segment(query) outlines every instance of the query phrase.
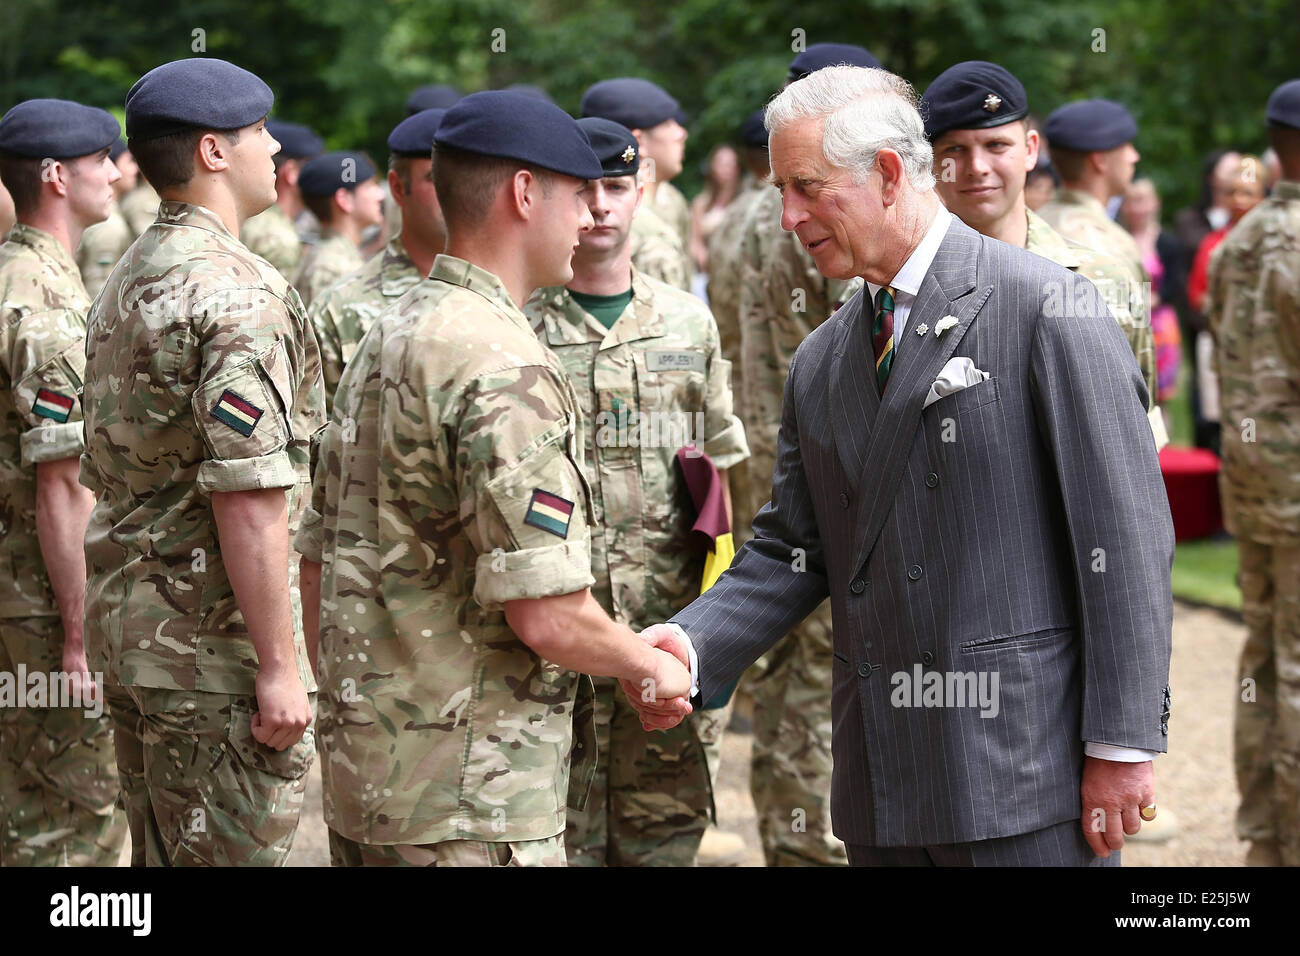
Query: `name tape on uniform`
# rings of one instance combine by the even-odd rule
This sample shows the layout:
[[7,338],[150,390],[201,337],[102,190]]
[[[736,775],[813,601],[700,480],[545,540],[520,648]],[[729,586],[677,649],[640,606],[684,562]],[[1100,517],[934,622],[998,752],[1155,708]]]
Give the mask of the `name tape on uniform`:
[[704,372],[706,368],[706,362],[704,353],[699,351],[685,350],[647,350],[646,355],[646,362],[648,370],[652,372],[675,371],[691,371]]

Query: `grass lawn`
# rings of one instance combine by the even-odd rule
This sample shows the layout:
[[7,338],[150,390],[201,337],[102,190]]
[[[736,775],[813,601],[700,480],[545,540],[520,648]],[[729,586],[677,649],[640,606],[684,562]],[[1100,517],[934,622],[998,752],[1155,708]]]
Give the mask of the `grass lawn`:
[[1176,547],[1172,578],[1172,589],[1175,597],[1233,610],[1241,610],[1241,593],[1236,582],[1238,563],[1238,548],[1234,539],[1217,540],[1204,539],[1181,542]]

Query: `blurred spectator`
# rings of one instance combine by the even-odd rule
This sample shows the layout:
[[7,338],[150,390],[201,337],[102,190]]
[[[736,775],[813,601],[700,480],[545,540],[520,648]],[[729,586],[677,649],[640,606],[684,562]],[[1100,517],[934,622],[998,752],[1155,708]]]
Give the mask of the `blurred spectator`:
[[1047,203],[1051,201],[1059,184],[1059,177],[1049,162],[1042,162],[1040,154],[1040,163],[1027,173],[1024,194],[1026,205],[1035,212]]
[[1274,186],[1282,178],[1282,170],[1280,160],[1275,150],[1270,146],[1261,157],[1266,171],[1266,189],[1270,194]]
[[[1153,399],[1160,405],[1174,396],[1182,360],[1182,339],[1175,309],[1169,300],[1169,287],[1174,282],[1182,283],[1181,272],[1176,268],[1180,253],[1177,237],[1161,228],[1160,216],[1161,204],[1153,181],[1147,177],[1139,177],[1127,188],[1120,211],[1119,221],[1133,236],[1141,252],[1143,265],[1151,281],[1150,311],[1157,372],[1157,394]],[[1172,270],[1169,266],[1171,262],[1176,264]]]
[[[1237,154],[1237,158],[1216,187],[1221,190],[1221,201],[1228,217],[1226,223],[1205,236],[1196,251],[1187,285],[1187,297],[1190,308],[1197,314],[1201,313],[1208,282],[1208,268],[1211,255],[1235,224],[1265,197],[1266,172],[1259,157]],[[1196,366],[1206,447],[1218,454],[1220,449],[1219,398],[1218,384],[1213,367],[1213,343],[1209,332],[1202,326],[1196,336]]]
[[1184,341],[1191,345],[1192,375],[1191,403],[1194,421],[1195,445],[1201,448],[1210,448],[1218,443],[1210,440],[1217,435],[1217,410],[1212,422],[1203,415],[1201,385],[1212,373],[1212,369],[1201,370],[1197,353],[1198,334],[1207,330],[1204,315],[1187,301],[1185,277],[1190,273],[1195,256],[1203,239],[1210,233],[1226,225],[1229,218],[1225,187],[1230,171],[1239,167],[1240,152],[1220,148],[1209,153],[1202,166],[1201,194],[1196,204],[1179,211],[1174,220],[1174,230],[1180,244],[1179,266],[1180,280],[1169,299],[1178,311]]
[[737,195],[741,177],[741,169],[738,154],[732,146],[724,144],[713,149],[708,160],[706,184],[701,193],[691,202],[691,232],[690,253],[699,272],[708,272],[708,240],[721,221],[726,208]]
[[7,234],[16,221],[14,205],[11,197],[6,188],[0,183],[0,238]]

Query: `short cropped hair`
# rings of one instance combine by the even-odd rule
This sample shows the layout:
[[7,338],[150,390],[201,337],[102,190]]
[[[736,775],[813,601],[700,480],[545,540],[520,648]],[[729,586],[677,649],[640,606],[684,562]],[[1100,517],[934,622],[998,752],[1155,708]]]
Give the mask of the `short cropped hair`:
[[11,195],[16,215],[21,218],[34,213],[39,205],[41,189],[42,158],[23,156],[8,152],[0,152],[0,181]]
[[433,153],[433,178],[435,190],[449,233],[455,227],[482,220],[502,187],[519,169],[526,169],[538,180],[543,196],[550,198],[557,174],[528,163],[508,158],[493,157],[452,148],[435,146]]
[[233,145],[239,141],[239,130],[223,130],[215,131],[199,128],[192,128],[163,136],[142,140],[132,138],[128,145],[144,178],[157,191],[184,185],[193,178],[195,171],[195,151],[202,136],[208,132],[216,132],[224,137]]

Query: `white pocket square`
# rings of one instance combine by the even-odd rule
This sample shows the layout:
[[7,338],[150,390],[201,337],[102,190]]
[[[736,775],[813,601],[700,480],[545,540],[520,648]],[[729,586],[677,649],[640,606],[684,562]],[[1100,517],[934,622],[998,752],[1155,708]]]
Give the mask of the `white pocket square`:
[[931,387],[923,405],[923,409],[944,397],[989,379],[989,373],[978,369],[969,357],[954,357],[947,362]]

